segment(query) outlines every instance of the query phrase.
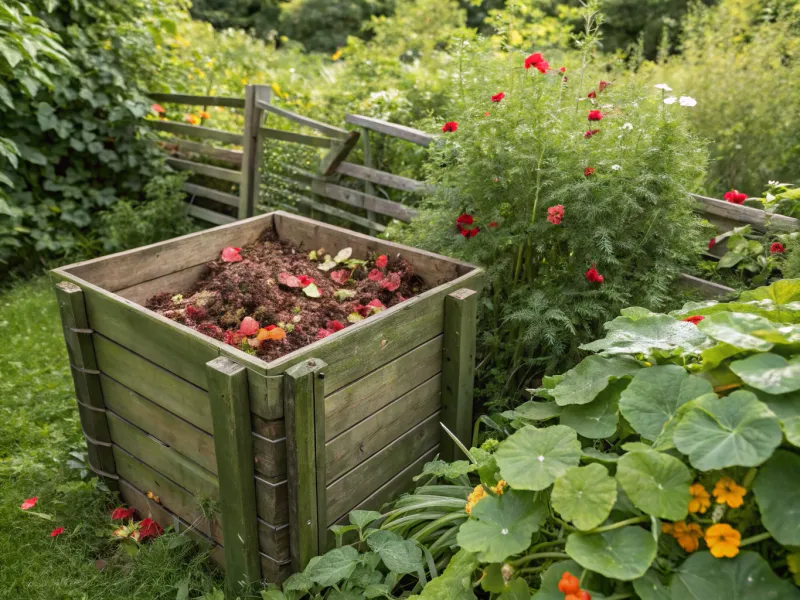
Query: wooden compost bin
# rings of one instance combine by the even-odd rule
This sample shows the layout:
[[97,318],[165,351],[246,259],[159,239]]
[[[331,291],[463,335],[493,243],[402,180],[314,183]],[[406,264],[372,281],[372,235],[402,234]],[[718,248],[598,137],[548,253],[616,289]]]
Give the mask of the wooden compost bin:
[[[453,444],[440,427],[440,421],[467,444],[470,438],[474,360],[476,300],[484,271],[471,265],[282,212],[275,212],[134,250],[52,270],[91,468],[143,515],[192,534],[209,544],[216,561],[225,564],[229,579],[238,583],[263,579],[275,583],[330,546],[329,528],[355,509],[377,508],[407,487],[424,464],[438,454],[447,459],[455,457]],[[407,259],[431,290],[269,363],[201,334],[142,307],[147,298],[156,293],[187,288],[204,274],[206,263],[217,258],[225,246],[245,246],[270,227],[281,238],[303,249],[353,247],[353,256],[364,259],[378,252]],[[150,491],[160,499],[158,503],[146,496]]]

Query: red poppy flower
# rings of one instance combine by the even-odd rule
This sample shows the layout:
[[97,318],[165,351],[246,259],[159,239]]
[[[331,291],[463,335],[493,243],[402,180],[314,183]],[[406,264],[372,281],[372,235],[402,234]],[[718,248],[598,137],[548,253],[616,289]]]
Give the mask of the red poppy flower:
[[386,255],[381,255],[375,260],[375,264],[377,268],[383,269],[387,266],[388,262],[388,259]]
[[380,270],[376,269],[374,269],[370,271],[368,275],[368,279],[371,281],[379,282],[383,280],[383,274]]
[[588,120],[591,121],[598,121],[602,120],[603,116],[600,110],[591,110],[588,114]]
[[704,320],[705,317],[701,315],[695,315],[682,320],[685,322],[688,322],[697,325],[700,321]]
[[605,278],[601,275],[599,273],[595,267],[591,267],[585,274],[587,280],[593,283],[603,283]]
[[775,242],[771,244],[770,248],[770,252],[774,254],[777,253],[781,253],[781,254],[785,252],[785,247],[779,242]]
[[708,249],[709,249],[713,248],[716,244],[716,238],[711,238],[708,243]]
[[562,66],[559,70],[561,73],[565,73],[566,71],[566,67]]
[[241,248],[233,247],[227,247],[222,250],[221,258],[223,262],[238,262],[244,260],[240,254]]
[[485,117],[489,117],[491,113],[488,111],[487,110],[484,114]]
[[591,176],[595,171],[595,169],[591,167],[586,167],[584,170],[584,175],[587,177]]
[[596,98],[597,95],[595,91],[591,91],[588,95],[588,98],[592,99]]
[[239,333],[245,336],[249,336],[257,334],[259,329],[259,323],[253,318],[248,316],[243,319],[240,325]]
[[462,213],[456,220],[456,223],[460,225],[471,225],[475,222],[473,216],[466,213]]
[[554,225],[558,225],[562,221],[564,213],[564,208],[561,204],[547,208],[547,220]]
[[601,81],[600,81],[598,85],[598,91],[602,92],[603,91],[611,84],[609,82]]
[[159,114],[161,114],[165,113],[165,109],[159,104],[156,103],[151,105],[151,110]]
[[544,59],[540,53],[535,53],[528,56],[525,60],[524,65],[525,69],[529,69],[530,67],[534,67],[542,73],[546,73],[549,68],[549,63]]
[[443,133],[444,132],[453,132],[457,131],[458,127],[458,126],[457,122],[446,122],[442,128]]
[[340,285],[344,285],[349,279],[351,274],[347,269],[343,269],[339,270],[330,272],[330,278],[336,283]]
[[746,200],[748,196],[746,194],[738,192],[736,189],[732,189],[732,190],[724,194],[724,200],[736,204],[740,205]]
[[134,508],[130,508],[118,507],[112,512],[111,516],[112,520],[122,520],[130,518],[134,516],[135,510]]
[[140,522],[139,536],[139,540],[143,541],[148,538],[154,538],[160,536],[163,532],[163,528],[157,523],[149,518],[147,518]]
[[188,305],[186,308],[186,315],[194,321],[198,321],[202,319],[206,316],[206,311],[201,307],[196,307],[192,305]]
[[470,238],[474,237],[479,233],[480,229],[479,227],[476,227],[471,229],[467,228],[463,228],[459,231],[463,237]]
[[491,96],[491,101],[494,102],[499,103],[505,96],[504,92],[500,92],[496,94]]
[[28,510],[36,505],[37,501],[38,501],[38,497],[34,496],[25,500],[19,507],[23,510]]
[[396,273],[389,273],[387,277],[381,281],[382,288],[391,292],[392,292],[398,289],[401,283],[400,276]]
[[301,285],[301,287],[306,287],[311,284],[315,282],[314,278],[309,277],[304,275],[298,275],[297,278]]
[[587,139],[592,137],[598,133],[600,132],[599,128],[594,130],[588,130],[585,132],[583,137]]
[[51,531],[50,536],[54,538],[64,533],[65,529],[62,527],[57,527]]
[[498,223],[495,221],[493,221],[489,223],[488,227],[491,229],[496,228],[498,227]]

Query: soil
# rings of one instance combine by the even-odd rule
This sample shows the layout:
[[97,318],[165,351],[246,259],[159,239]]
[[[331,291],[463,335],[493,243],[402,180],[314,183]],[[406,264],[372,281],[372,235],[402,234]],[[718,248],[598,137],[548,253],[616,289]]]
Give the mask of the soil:
[[[319,270],[326,254],[335,256],[342,248],[318,249],[318,260],[312,260],[308,253],[276,239],[273,232],[267,231],[255,242],[240,250],[241,259],[229,262],[220,258],[207,264],[208,269],[203,278],[187,290],[178,290],[159,293],[146,301],[147,308],[209,336],[270,361],[323,338],[362,319],[400,303],[426,289],[421,279],[414,274],[408,262],[399,258],[391,259],[380,269],[386,257],[372,256],[362,264],[344,262],[327,271]],[[301,287],[288,287],[299,283],[288,275],[301,279],[303,286],[308,283],[303,276],[313,279],[320,296],[316,298],[308,296]],[[350,277],[342,285],[331,277],[333,273]],[[256,324],[249,320],[242,324],[247,316],[258,322],[258,335],[253,333]],[[238,258],[232,249],[226,249],[227,258]],[[338,300],[334,293],[344,289]],[[352,297],[341,297],[352,292]]]

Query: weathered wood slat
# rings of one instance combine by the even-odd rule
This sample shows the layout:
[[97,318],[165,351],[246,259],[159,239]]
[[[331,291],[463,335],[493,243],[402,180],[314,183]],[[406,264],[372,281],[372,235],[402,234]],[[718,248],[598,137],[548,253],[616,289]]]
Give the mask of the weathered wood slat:
[[101,372],[137,393],[209,434],[213,434],[213,429],[209,399],[206,391],[179,377],[123,347],[100,335],[95,335],[95,342],[98,365]]
[[260,130],[263,136],[270,139],[274,139],[280,141],[297,143],[314,147],[323,148],[330,148],[335,141],[330,138],[320,137],[283,130],[263,127]]
[[360,136],[359,132],[354,131],[349,133],[346,139],[340,142],[337,142],[332,145],[330,151],[322,158],[320,166],[320,172],[325,176],[332,175],[354,148]]
[[268,420],[259,417],[254,412],[251,416],[251,420],[253,427],[253,432],[267,439],[267,440],[276,441],[285,438],[285,423],[284,419]]
[[441,405],[442,377],[437,375],[400,397],[331,440],[326,445],[326,482],[331,483],[372,456],[390,443],[439,410]]
[[351,114],[345,115],[345,121],[350,124],[366,128],[387,135],[398,138],[426,147],[433,141],[434,137],[420,130],[393,123],[387,121],[359,115]]
[[417,214],[415,210],[396,202],[376,197],[359,191],[329,183],[314,181],[311,186],[314,193],[336,200],[355,207],[371,211],[409,223]]
[[441,371],[442,345],[442,335],[422,344],[396,359],[375,370],[326,397],[325,401],[326,419],[326,436],[329,441],[357,423],[428,380]]
[[176,145],[179,152],[184,153],[198,154],[215,160],[219,160],[232,163],[234,165],[240,166],[242,162],[242,151],[215,147],[203,143],[177,138],[170,138],[164,143]]
[[309,207],[316,211],[348,221],[368,229],[374,229],[380,232],[386,230],[385,226],[371,221],[367,219],[353,214],[341,209],[331,206],[296,193],[267,186],[267,189],[271,192],[282,195],[298,203]]
[[215,225],[223,225],[235,222],[236,218],[231,216],[225,215],[221,213],[195,205],[190,205],[188,208],[187,213],[191,216],[199,219],[203,221],[211,223]]
[[425,183],[412,179],[396,175],[365,166],[347,162],[343,162],[337,167],[336,172],[340,174],[356,178],[378,185],[410,192],[417,192],[422,191],[425,187]]
[[[196,184],[187,182],[183,184],[184,191],[191,195],[198,196],[216,201],[229,206],[238,206],[238,197],[231,194]],[[219,215],[223,217],[228,215]]]
[[260,85],[247,85],[245,92],[245,119],[243,137],[243,148],[242,177],[239,192],[239,200],[238,217],[242,219],[254,216],[255,204],[260,186],[260,172],[263,136],[259,133],[263,118],[263,112],[259,103],[269,104],[272,92],[270,86]]
[[679,275],[679,282],[699,292],[705,297],[711,299],[718,298],[730,294],[734,294],[737,290],[717,283],[708,281],[683,273]]
[[288,119],[301,125],[316,129],[327,136],[338,139],[343,139],[347,137],[349,133],[347,130],[324,123],[292,112],[275,106],[267,102],[258,101],[257,106],[261,109],[271,113]]
[[209,177],[238,184],[241,182],[242,176],[241,172],[211,165],[172,157],[168,157],[166,161],[169,166],[179,171],[190,171],[195,174]]
[[217,106],[233,108],[244,108],[245,102],[243,98],[215,96],[200,96],[181,94],[150,92],[146,92],[146,95],[155,102],[171,103],[196,106]]
[[243,138],[242,134],[229,132],[217,129],[187,124],[161,120],[153,120],[147,122],[152,128],[174,134],[205,139],[211,139],[225,143],[235,145],[242,145]]
[[427,453],[439,442],[439,416],[438,412],[433,415],[388,445],[382,450],[328,486],[327,491],[327,514],[328,526],[332,525],[340,518],[371,495],[422,455]]
[[266,478],[256,475],[255,479],[256,489],[257,510],[258,516],[266,522],[275,526],[281,526],[289,522],[288,480],[281,478]]
[[116,294],[143,306],[149,298],[159,293],[180,290],[186,290],[204,276],[208,270],[205,263],[197,265],[140,283],[117,291]]
[[278,527],[267,524],[259,519],[259,545],[260,551],[278,562],[290,562],[289,527],[288,523]]
[[689,194],[698,202],[697,211],[735,221],[740,224],[748,224],[761,231],[766,231],[768,227],[770,231],[798,231],[800,222],[794,218],[775,214],[771,215],[762,210],[757,209],[695,194]]

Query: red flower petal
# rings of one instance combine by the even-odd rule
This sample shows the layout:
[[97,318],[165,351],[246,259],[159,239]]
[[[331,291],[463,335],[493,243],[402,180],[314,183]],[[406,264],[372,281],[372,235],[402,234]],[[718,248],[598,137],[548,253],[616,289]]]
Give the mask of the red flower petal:
[[396,273],[389,273],[386,279],[384,279],[381,283],[382,288],[391,292],[392,292],[398,289],[401,283],[400,276]]
[[500,92],[496,94],[491,96],[491,101],[494,102],[499,103],[505,96],[504,92]]
[[237,331],[227,330],[224,335],[224,343],[237,347],[239,346],[241,342],[246,336],[245,336]]
[[198,321],[203,319],[206,315],[206,311],[202,307],[198,308],[193,305],[188,305],[186,308],[186,315],[194,321]]
[[587,97],[591,99],[597,98],[596,97],[597,95],[595,91],[591,91],[588,95]]
[[336,283],[340,285],[344,285],[350,278],[351,272],[345,269],[341,269],[330,273],[330,278]]
[[277,326],[273,324],[269,325],[264,328],[266,331],[271,331],[277,328]]
[[585,274],[586,279],[593,283],[603,283],[605,277],[601,276],[595,267],[591,267]]
[[708,249],[709,249],[713,248],[716,244],[716,238],[711,238],[708,243]]
[[319,328],[316,337],[318,339],[322,339],[332,334],[333,333],[325,329]]
[[494,221],[491,221],[488,226],[490,229],[499,227],[498,226],[498,223]]
[[535,53],[530,55],[525,59],[524,64],[524,68],[528,70],[531,66],[535,66],[540,63],[544,61],[543,56],[539,53]]
[[135,512],[135,508],[130,508],[118,507],[112,512],[111,516],[112,520],[122,520],[133,517]]
[[471,225],[475,222],[473,216],[466,213],[462,213],[456,220],[456,224]]
[[603,91],[611,84],[609,82],[601,81],[600,81],[598,85],[598,89],[601,93]]
[[591,167],[586,167],[584,170],[584,174],[587,178],[588,177],[595,173],[595,169]]
[[704,320],[705,317],[701,315],[695,315],[682,320],[691,323],[695,325],[697,325],[700,321]]
[[599,133],[600,132],[599,128],[594,130],[587,130],[584,134],[584,138],[588,139]]
[[165,113],[165,109],[159,104],[155,103],[151,105],[151,110],[159,114],[161,114]]
[[559,70],[561,73],[565,73],[566,71],[566,67],[562,66]]
[[386,255],[381,255],[375,260],[375,264],[377,268],[383,269],[387,266],[388,262],[388,259]]
[[50,537],[56,537],[60,535],[65,531],[63,527],[60,527],[53,529],[50,534]]
[[139,535],[139,540],[143,541],[148,538],[154,538],[159,536],[164,532],[161,526],[150,518],[147,518],[140,522]]
[[723,197],[725,200],[732,203],[741,205],[747,198],[747,194],[741,193],[736,189],[732,189],[731,191],[725,193]]
[[38,501],[38,497],[34,496],[25,500],[19,507],[23,510],[28,510],[36,505],[37,501]]
[[259,329],[259,323],[253,318],[248,316],[243,319],[240,325],[239,333],[245,336],[249,336],[257,334]]
[[306,287],[301,284],[301,282],[299,278],[286,272],[281,272],[278,276],[278,280],[280,284],[284,285],[290,288],[295,288]]
[[380,270],[376,269],[374,269],[370,271],[368,275],[368,279],[371,281],[379,282],[383,280],[383,274]]
[[602,120],[603,116],[600,110],[591,110],[588,114],[588,120],[591,121],[598,121]]
[[775,242],[771,244],[770,248],[770,252],[774,254],[777,253],[785,253],[785,247],[779,242]]
[[380,300],[376,298],[371,301],[367,304],[368,307],[379,308],[385,308],[385,306]]
[[221,254],[221,258],[223,262],[238,262],[244,259],[240,255],[241,248],[235,247],[227,247],[223,249]]
[[304,275],[298,275],[297,278],[299,282],[301,287],[306,287],[311,284],[314,283],[315,279]]
[[453,132],[457,131],[458,127],[458,123],[456,122],[446,122],[442,128],[443,133],[444,132]]
[[330,320],[326,322],[326,328],[328,331],[335,332],[339,331],[345,328],[345,327],[340,321],[336,320]]

